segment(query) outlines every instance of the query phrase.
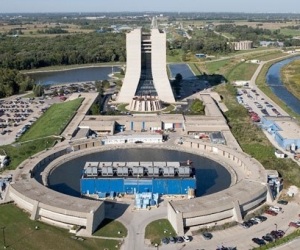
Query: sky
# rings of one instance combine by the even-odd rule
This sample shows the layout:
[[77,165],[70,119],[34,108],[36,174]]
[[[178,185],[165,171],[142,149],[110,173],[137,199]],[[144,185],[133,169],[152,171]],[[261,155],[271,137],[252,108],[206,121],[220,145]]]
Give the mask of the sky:
[[270,13],[300,13],[300,0],[0,0],[0,13],[33,12],[109,12],[132,11],[138,11],[185,12],[237,12]]

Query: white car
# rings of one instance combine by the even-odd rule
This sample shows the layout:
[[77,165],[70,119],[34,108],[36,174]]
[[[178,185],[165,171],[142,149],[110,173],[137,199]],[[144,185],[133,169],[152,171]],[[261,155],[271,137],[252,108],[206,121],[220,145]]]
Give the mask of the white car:
[[190,236],[185,236],[187,235],[183,236],[184,241],[186,242],[190,242],[191,241]]
[[279,212],[283,209],[282,208],[277,206],[271,206],[269,209],[273,211],[278,213]]

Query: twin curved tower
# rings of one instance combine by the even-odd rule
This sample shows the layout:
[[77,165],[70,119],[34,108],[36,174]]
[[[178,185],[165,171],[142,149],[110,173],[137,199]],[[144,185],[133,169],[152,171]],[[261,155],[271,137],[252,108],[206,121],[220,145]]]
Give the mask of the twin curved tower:
[[126,43],[127,57],[126,72],[122,87],[118,97],[118,103],[130,103],[130,110],[141,111],[155,111],[161,109],[161,102],[174,103],[175,101],[172,89],[168,77],[166,67],[166,34],[155,27],[157,25],[152,25],[153,27],[150,33],[143,33],[141,29],[135,29],[126,35]]

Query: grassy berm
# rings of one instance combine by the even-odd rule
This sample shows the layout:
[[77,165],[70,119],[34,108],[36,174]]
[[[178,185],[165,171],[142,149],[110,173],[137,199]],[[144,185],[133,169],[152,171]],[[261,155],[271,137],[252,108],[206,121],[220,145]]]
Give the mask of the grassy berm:
[[233,134],[237,140],[244,152],[250,155],[256,159],[267,169],[273,169],[278,171],[282,176],[284,180],[284,185],[287,186],[292,184],[300,187],[300,168],[295,162],[290,159],[277,159],[274,153],[275,148],[269,141],[260,128],[250,120],[247,110],[241,105],[237,103],[235,96],[236,96],[236,89],[230,84],[223,84],[216,87],[216,91],[222,96],[225,103],[229,110],[224,114],[227,120]]

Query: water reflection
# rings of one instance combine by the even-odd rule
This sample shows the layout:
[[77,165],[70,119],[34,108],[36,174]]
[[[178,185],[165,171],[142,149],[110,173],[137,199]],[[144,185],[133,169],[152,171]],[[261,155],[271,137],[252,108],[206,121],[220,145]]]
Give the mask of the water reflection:
[[274,64],[271,66],[266,75],[266,81],[269,86],[276,96],[279,98],[289,107],[295,112],[299,114],[300,114],[300,100],[296,98],[293,94],[288,91],[281,80],[281,69],[286,65],[296,60],[300,60],[300,56],[296,56],[282,61]]
[[189,160],[193,161],[193,165],[196,169],[197,185],[197,196],[208,195],[220,191],[229,187],[231,183],[231,177],[229,172],[221,165],[207,158],[185,152],[163,149],[115,149],[117,150],[106,151],[84,156],[70,161],[62,165],[54,170],[49,178],[49,187],[57,191],[74,196],[80,196],[80,179],[83,167],[86,161],[163,161],[184,161]]

